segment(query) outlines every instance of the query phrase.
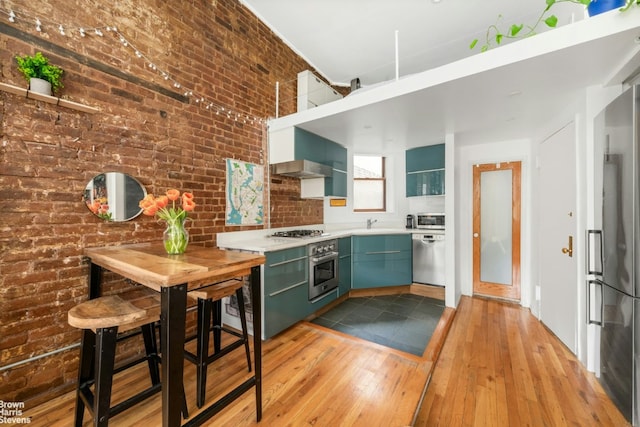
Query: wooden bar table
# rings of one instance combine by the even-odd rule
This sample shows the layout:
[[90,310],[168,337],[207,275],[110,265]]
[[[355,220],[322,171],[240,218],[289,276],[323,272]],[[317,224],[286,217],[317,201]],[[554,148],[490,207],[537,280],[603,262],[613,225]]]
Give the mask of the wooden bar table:
[[137,244],[84,249],[84,255],[92,260],[89,275],[89,298],[99,297],[103,269],[109,270],[161,293],[162,422],[164,427],[181,426],[181,409],[182,399],[186,308],[188,291],[236,277],[250,275],[253,309],[254,351],[255,375],[187,421],[184,426],[200,425],[249,389],[255,386],[257,421],[262,419],[262,383],[261,337],[260,266],[266,261],[263,255],[220,250],[191,244],[183,255],[167,255],[163,243],[142,243]]

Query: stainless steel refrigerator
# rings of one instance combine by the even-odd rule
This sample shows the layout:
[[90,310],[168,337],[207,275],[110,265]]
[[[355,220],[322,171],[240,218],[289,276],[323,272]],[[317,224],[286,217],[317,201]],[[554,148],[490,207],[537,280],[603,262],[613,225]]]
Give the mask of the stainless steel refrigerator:
[[640,176],[638,125],[640,86],[635,86],[627,90],[606,107],[596,119],[594,124],[596,152],[602,153],[602,230],[588,230],[587,240],[588,272],[592,278],[588,284],[588,322],[598,324],[600,339],[596,346],[599,351],[599,380],[604,389],[626,418],[635,426],[640,426]]

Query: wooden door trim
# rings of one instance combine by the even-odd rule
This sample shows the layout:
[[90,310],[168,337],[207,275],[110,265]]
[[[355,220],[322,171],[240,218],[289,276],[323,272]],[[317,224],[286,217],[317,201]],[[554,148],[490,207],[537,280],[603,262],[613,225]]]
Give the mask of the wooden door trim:
[[483,295],[516,300],[520,301],[521,293],[521,267],[520,263],[521,247],[521,161],[503,162],[477,165],[473,165],[473,233],[480,233],[481,216],[480,211],[481,202],[480,185],[480,176],[482,172],[512,169],[512,286],[501,284],[480,281],[480,235],[473,237],[473,294]]

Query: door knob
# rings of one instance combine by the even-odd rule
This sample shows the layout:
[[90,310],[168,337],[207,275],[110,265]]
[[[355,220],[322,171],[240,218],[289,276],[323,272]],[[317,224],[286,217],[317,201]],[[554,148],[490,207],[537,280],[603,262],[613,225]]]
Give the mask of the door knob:
[[572,257],[573,251],[573,238],[572,236],[568,236],[568,247],[566,248],[562,248],[562,253],[564,254],[568,254],[569,257]]
[[474,234],[473,232],[473,237],[475,238],[479,237],[479,233],[475,232]]

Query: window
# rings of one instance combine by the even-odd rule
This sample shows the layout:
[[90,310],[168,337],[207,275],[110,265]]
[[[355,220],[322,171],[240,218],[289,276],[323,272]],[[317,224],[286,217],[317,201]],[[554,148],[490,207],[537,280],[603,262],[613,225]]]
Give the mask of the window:
[[386,189],[385,166],[385,158],[380,156],[356,156],[354,158],[354,211],[366,212],[386,210]]

